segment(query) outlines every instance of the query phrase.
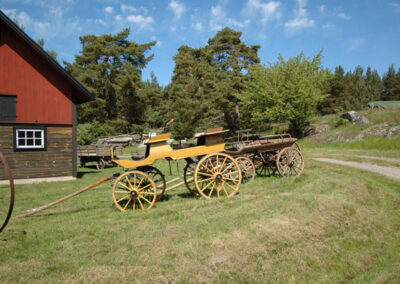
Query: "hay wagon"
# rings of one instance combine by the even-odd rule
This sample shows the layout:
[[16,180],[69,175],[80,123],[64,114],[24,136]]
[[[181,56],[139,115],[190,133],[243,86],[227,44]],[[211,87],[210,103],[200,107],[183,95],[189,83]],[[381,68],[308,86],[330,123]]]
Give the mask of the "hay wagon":
[[[146,147],[146,151],[144,159],[138,161],[126,160],[119,160],[115,158],[111,149],[111,157],[112,161],[126,170],[126,172],[122,174],[114,181],[112,191],[113,200],[117,208],[122,211],[140,209],[149,209],[162,197],[165,192],[173,189],[181,185],[185,184],[189,191],[205,198],[218,197],[224,196],[231,197],[237,193],[241,183],[241,171],[237,163],[233,157],[227,153],[223,153],[225,149],[225,143],[220,134],[228,131],[221,128],[207,130],[197,138],[197,145],[192,147],[181,149],[173,150],[167,142],[170,138],[170,133],[160,135],[149,138]],[[167,182],[161,171],[153,166],[154,162],[160,159],[164,159],[175,160],[184,159],[187,164],[184,171],[184,181],[167,188],[167,185],[179,180],[180,176]]]
[[284,177],[291,176],[300,176],[304,169],[304,160],[296,138],[292,138],[290,134],[283,134],[263,136],[251,133],[251,129],[237,131],[237,136],[233,141],[232,137],[227,144],[227,148],[226,153],[236,158],[240,165],[244,178],[250,181],[254,179],[255,173],[260,176],[270,176],[276,173]]

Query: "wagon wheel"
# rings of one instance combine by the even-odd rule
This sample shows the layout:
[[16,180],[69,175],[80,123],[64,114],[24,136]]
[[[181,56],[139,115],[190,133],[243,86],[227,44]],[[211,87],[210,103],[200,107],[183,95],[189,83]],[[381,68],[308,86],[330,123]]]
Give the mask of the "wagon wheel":
[[[187,163],[184,169],[184,180],[186,187],[190,193],[191,193],[197,197],[199,196],[199,193],[198,193],[193,181],[194,178],[194,173],[196,166],[196,164],[192,163]],[[192,181],[190,181],[191,179]]]
[[303,157],[301,153],[298,149],[291,147],[286,147],[281,150],[278,155],[276,160],[276,164],[279,174],[284,177],[291,176],[300,176],[303,171],[304,167],[304,161]]
[[[253,155],[253,163],[255,167],[256,174],[261,177],[269,177],[275,175],[277,171],[276,166],[276,164],[271,161],[266,153],[262,153],[258,154]],[[263,157],[259,156],[263,154]]]
[[8,178],[9,182],[9,187],[5,186],[0,186],[0,232],[2,232],[5,227],[10,219],[13,210],[14,200],[14,184],[12,174],[7,162],[5,158],[0,151],[0,173],[6,172],[5,173]]
[[166,181],[164,176],[161,171],[156,168],[152,166],[148,166],[147,168],[148,168],[145,172],[149,175],[152,180],[153,180],[157,187],[157,192],[156,201],[159,201],[162,197],[165,191],[166,187]]
[[135,170],[126,172],[118,177],[115,181],[113,185],[112,196],[113,194],[113,200],[115,204],[120,211],[133,210],[133,211],[137,208],[142,210],[149,209],[153,206],[156,200],[157,194],[156,190],[156,186],[154,182],[149,175],[141,171]]
[[242,183],[249,183],[253,181],[256,173],[254,164],[248,157],[242,156],[240,157],[238,157],[235,159],[239,166],[241,170],[242,178]]
[[199,194],[206,198],[211,198],[212,195],[216,195],[219,199],[219,195],[224,195],[227,197],[233,196],[238,190],[241,183],[241,171],[235,159],[226,154],[219,153],[217,154],[210,154],[203,157],[197,164],[194,174],[194,179],[195,185]]
[[296,142],[291,146],[294,147],[301,152],[301,149],[297,142]]
[[97,165],[96,164],[97,169],[104,169],[106,164],[105,160],[101,158],[101,159],[98,160]]

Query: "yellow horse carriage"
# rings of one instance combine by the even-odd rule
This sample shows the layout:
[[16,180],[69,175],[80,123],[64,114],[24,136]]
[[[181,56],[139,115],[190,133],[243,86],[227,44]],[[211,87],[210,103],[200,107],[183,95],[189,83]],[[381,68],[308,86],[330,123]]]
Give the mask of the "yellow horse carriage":
[[[170,133],[160,135],[149,138],[146,144],[146,153],[144,159],[136,161],[130,160],[116,160],[111,152],[112,161],[126,170],[124,173],[117,177],[113,185],[112,194],[114,202],[118,209],[122,211],[140,209],[149,209],[162,197],[165,192],[184,184],[191,192],[206,198],[225,196],[226,197],[231,197],[236,194],[240,186],[242,178],[240,169],[238,164],[232,156],[223,152],[225,147],[224,139],[221,137],[221,133],[228,131],[221,128],[216,128],[207,130],[198,137],[197,146],[174,150],[167,142],[170,138]],[[168,188],[166,186],[171,183],[180,179],[179,177],[166,183],[164,176],[161,171],[153,166],[154,162],[159,159],[167,159],[172,160],[185,159],[187,166],[185,167],[184,182],[180,183]],[[194,182],[194,188],[189,185]]]

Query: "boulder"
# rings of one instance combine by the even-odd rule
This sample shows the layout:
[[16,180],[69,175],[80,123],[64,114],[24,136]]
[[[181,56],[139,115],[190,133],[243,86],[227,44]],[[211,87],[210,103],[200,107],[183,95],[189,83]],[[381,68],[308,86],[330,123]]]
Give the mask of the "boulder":
[[322,124],[320,125],[316,124],[312,124],[310,125],[305,127],[303,131],[303,137],[312,136],[318,136],[329,131],[330,130],[330,126],[326,124]]
[[341,117],[350,121],[357,125],[367,125],[369,124],[369,120],[365,117],[364,116],[360,116],[356,111],[349,111],[349,112],[342,114]]
[[391,137],[400,135],[400,125],[396,125],[398,126],[394,126],[390,128],[387,134],[387,138],[391,138]]

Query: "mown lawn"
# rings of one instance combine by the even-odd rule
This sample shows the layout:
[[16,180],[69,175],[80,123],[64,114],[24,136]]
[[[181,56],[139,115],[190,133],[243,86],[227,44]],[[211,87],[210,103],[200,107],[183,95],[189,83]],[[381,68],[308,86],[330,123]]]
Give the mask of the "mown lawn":
[[[110,173],[121,171],[117,168],[109,168],[103,171],[92,169],[80,169],[81,178],[72,182],[45,183],[34,185],[17,185],[15,211],[9,225],[0,236],[0,283],[26,282],[59,283],[177,282],[182,283],[203,282],[229,283],[233,282],[262,283],[312,282],[335,283],[341,282],[376,283],[396,283],[400,277],[400,183],[371,173],[318,162],[307,159],[304,174],[299,178],[258,178],[251,184],[242,186],[239,194],[230,199],[210,200],[192,197],[184,187],[169,192],[165,199],[147,212],[119,212],[113,204],[111,194],[111,181],[32,217],[21,219],[15,217],[24,211],[56,200]],[[158,164],[169,179],[176,175],[176,165],[172,164],[173,176],[170,176],[166,161]],[[304,150],[307,156],[314,151],[310,148]]]

